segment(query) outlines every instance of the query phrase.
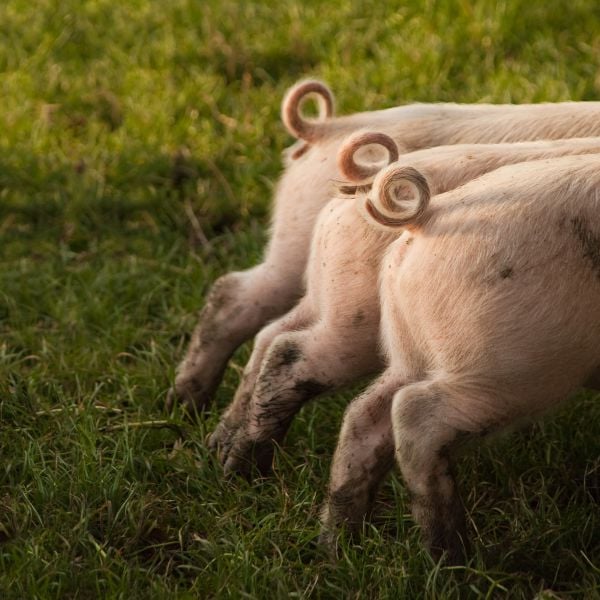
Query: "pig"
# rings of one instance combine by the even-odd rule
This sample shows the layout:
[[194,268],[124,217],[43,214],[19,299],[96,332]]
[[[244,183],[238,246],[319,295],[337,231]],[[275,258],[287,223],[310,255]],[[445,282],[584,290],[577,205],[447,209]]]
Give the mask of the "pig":
[[[365,517],[378,485],[396,460],[410,494],[412,513],[420,528],[424,543],[435,559],[444,556],[451,565],[463,561],[466,538],[464,510],[451,469],[455,451],[465,440],[481,438],[524,420],[535,418],[561,402],[581,386],[599,381],[600,367],[600,154],[533,161],[502,167],[451,191],[432,197],[426,174],[407,166],[390,167],[377,176],[367,213],[382,227],[397,231],[399,236],[386,250],[380,270],[381,336],[387,367],[381,376],[347,408],[333,461],[328,494],[322,513],[323,541],[333,545],[337,529],[345,522],[351,529]],[[407,190],[406,185],[414,192],[395,199],[395,189]],[[401,226],[388,223],[395,211]]]
[[[385,227],[375,228],[366,221],[354,202],[343,196],[331,200],[320,214],[315,228],[306,275],[306,294],[294,309],[262,330],[257,337],[256,343],[233,402],[226,411],[208,443],[218,451],[226,471],[247,475],[254,464],[263,475],[270,469],[274,443],[281,443],[294,416],[304,403],[320,393],[333,390],[379,372],[384,368],[383,357],[378,350],[380,313],[377,281],[380,263],[386,249],[398,236],[397,228],[407,219],[413,223],[427,207],[426,202],[408,205],[399,193],[403,189],[410,201],[412,187],[406,185],[406,178],[397,176],[402,167],[416,168],[426,179],[432,194],[441,194],[503,165],[530,160],[574,154],[600,153],[600,138],[581,138],[569,140],[445,146],[405,154],[376,179],[380,188],[372,191],[378,203],[359,201],[360,206]],[[357,163],[353,157],[366,145],[378,144],[387,149],[391,162],[398,158],[398,150],[392,138],[380,132],[358,132],[349,138],[340,150],[339,169],[343,177],[360,184],[371,179],[378,167]],[[385,173],[390,173],[398,179],[396,195],[392,197]]]
[[[384,131],[398,143],[403,153],[444,144],[487,142],[502,142],[549,138],[553,139],[583,136],[600,135],[600,102],[569,102],[556,104],[500,105],[417,104],[341,117],[333,117],[334,103],[333,96],[326,84],[316,81],[304,81],[291,88],[282,104],[282,121],[299,140],[286,154],[286,167],[276,189],[270,237],[263,262],[249,270],[225,274],[217,280],[208,294],[184,358],[177,370],[174,385],[167,398],[168,410],[178,403],[191,414],[209,407],[231,355],[241,344],[252,337],[268,322],[286,313],[304,295],[303,277],[308,257],[311,236],[318,213],[331,197],[331,183],[340,177],[335,158],[342,142],[349,134],[367,127]],[[303,116],[300,110],[304,99],[315,94],[321,103],[320,120],[312,121]]]

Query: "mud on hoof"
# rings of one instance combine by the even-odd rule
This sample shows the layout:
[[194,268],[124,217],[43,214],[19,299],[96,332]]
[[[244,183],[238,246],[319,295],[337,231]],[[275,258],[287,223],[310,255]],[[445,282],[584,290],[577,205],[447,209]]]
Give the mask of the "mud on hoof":
[[221,457],[224,467],[224,471],[226,475],[240,475],[249,479],[255,474],[259,476],[266,476],[272,471],[272,467],[274,452],[274,442],[271,440],[261,441],[246,439],[234,439],[227,454]]
[[193,380],[187,380],[183,381],[176,381],[174,387],[169,390],[166,401],[166,411],[171,412],[177,404],[191,417],[195,417],[204,412],[210,405],[212,401],[213,395],[212,391],[208,391],[199,383]]
[[[227,456],[231,448],[234,439],[240,425],[231,421],[230,421],[224,416],[219,422],[214,431],[210,435],[208,439],[208,448],[212,451],[217,453],[221,456]],[[222,464],[225,460],[221,460]]]
[[322,508],[320,518],[321,524],[319,536],[318,540],[320,545],[326,552],[332,560],[336,560],[340,558],[340,540],[347,540],[353,543],[358,543],[360,539],[361,523],[350,521],[339,513],[327,502]]
[[423,507],[416,507],[413,500],[413,512],[421,524],[421,535],[424,545],[435,560],[441,560],[445,564],[451,566],[464,565],[469,552],[466,525],[462,506],[460,502],[439,514],[433,519],[428,519],[423,513]]
[[338,542],[340,534],[340,531],[326,527],[322,525],[319,535],[318,540],[319,545],[331,559],[336,560],[339,558],[339,553]]
[[460,539],[448,540],[441,544],[437,543],[432,545],[424,541],[425,546],[434,560],[440,561],[447,566],[461,566],[466,564],[468,555],[468,547],[465,546]]

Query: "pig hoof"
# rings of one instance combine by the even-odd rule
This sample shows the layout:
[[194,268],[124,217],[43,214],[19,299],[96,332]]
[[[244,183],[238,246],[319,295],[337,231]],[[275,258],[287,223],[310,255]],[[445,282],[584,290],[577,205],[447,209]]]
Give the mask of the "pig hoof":
[[232,444],[233,439],[237,431],[237,426],[229,422],[225,419],[221,419],[216,428],[209,437],[208,443],[208,447],[211,451],[219,453],[224,456],[227,455]]
[[274,449],[271,441],[256,441],[252,440],[234,441],[226,457],[224,457],[224,471],[226,475],[237,474],[249,478],[254,472],[261,476],[266,476],[271,472]]
[[212,395],[207,393],[201,384],[193,380],[186,380],[188,381],[175,382],[175,387],[169,390],[166,401],[166,410],[170,413],[177,404],[190,416],[196,416],[204,411],[209,405],[212,399]]
[[441,544],[433,545],[425,541],[425,545],[434,560],[440,561],[447,566],[460,566],[465,565],[467,556],[467,547],[457,539],[442,545]]
[[338,559],[338,531],[335,527],[331,527],[327,525],[322,525],[318,540],[319,545],[323,548],[330,558],[334,559]]
[[225,477],[232,478],[236,476],[249,480],[251,479],[251,475],[252,467],[248,460],[240,457],[236,457],[229,455],[227,459],[224,462],[223,468]]

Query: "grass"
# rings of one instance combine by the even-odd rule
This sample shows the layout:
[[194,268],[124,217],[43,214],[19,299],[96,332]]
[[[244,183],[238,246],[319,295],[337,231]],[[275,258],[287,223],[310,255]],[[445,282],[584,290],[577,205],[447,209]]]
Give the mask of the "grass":
[[[278,457],[274,478],[259,482],[225,481],[203,441],[217,421],[218,409],[195,427],[175,416],[164,428],[163,402],[206,290],[220,273],[257,263],[266,237],[266,215],[280,164],[280,151],[290,142],[277,117],[283,91],[300,76],[316,75],[330,82],[337,95],[339,112],[379,108],[412,101],[545,101],[600,99],[600,17],[596,0],[473,2],[434,0],[396,3],[289,0],[278,2],[107,0],[7,0],[0,5],[0,375],[0,591],[2,598],[344,597],[387,598],[600,598],[599,397],[585,392],[545,421],[468,451],[460,465],[459,478],[476,544],[468,567],[452,570],[433,563],[421,548],[398,477],[383,487],[374,521],[356,541],[342,541],[340,561],[332,563],[316,545],[317,517],[341,414],[352,390],[311,405],[302,412]],[[239,373],[230,367],[216,402],[220,410],[231,399]],[[250,350],[244,347],[233,362],[242,366]],[[135,425],[158,420],[152,428]]]

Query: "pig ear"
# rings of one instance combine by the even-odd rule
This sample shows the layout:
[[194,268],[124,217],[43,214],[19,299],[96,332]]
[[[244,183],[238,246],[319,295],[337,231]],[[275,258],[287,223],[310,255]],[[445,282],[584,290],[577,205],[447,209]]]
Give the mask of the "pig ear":
[[[334,112],[334,98],[332,92],[326,84],[317,80],[304,80],[297,83],[288,90],[282,103],[281,114],[284,125],[293,136],[309,143],[313,143],[319,140],[323,135],[321,122],[332,116]],[[302,104],[311,96],[316,98],[319,108],[319,115],[318,120],[307,120],[301,113]],[[291,155],[293,159],[306,151],[305,145]]]
[[398,160],[399,152],[397,144],[391,137],[381,132],[363,131],[358,131],[347,138],[344,142],[338,153],[337,159],[339,171],[344,178],[356,183],[364,183],[371,178],[384,166],[381,162],[368,164],[356,162],[355,155],[358,150],[370,145],[379,145],[386,149],[388,154],[386,165]]
[[419,224],[423,219],[427,212],[431,195],[429,186],[424,176],[414,168],[391,165],[380,172],[374,180],[372,190],[364,201],[364,210],[369,220],[381,226],[388,228],[395,228],[400,227],[411,228]]

